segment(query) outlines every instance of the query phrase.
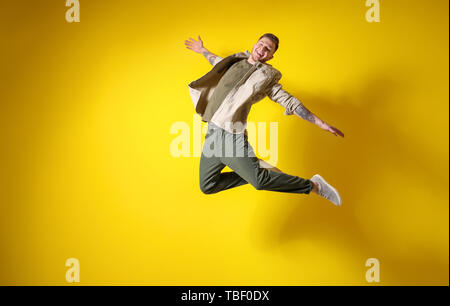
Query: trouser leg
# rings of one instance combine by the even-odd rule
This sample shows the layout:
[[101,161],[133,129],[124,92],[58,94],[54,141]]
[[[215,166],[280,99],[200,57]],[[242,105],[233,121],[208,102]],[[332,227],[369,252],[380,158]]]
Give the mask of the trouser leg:
[[221,172],[225,166],[221,160],[221,155],[216,153],[221,149],[218,146],[222,140],[222,136],[220,132],[209,127],[206,137],[200,161],[199,177],[200,181],[200,188],[204,194],[212,194],[224,190],[240,186],[249,183],[234,172]]
[[[236,154],[230,157],[226,156],[221,158],[221,162],[230,168],[241,177],[248,182],[254,187],[259,190],[265,190],[290,193],[302,193],[309,194],[312,189],[313,185],[310,180],[280,172],[272,171],[261,167],[258,159],[255,155],[251,146],[248,142],[247,136],[244,134],[237,134],[225,133],[224,137],[226,145],[236,147]],[[235,157],[237,156],[244,156],[242,157]]]
[[219,157],[206,157],[202,154],[200,162],[200,188],[203,193],[207,194],[211,194],[228,189],[240,186],[248,183],[235,172],[221,172],[225,165],[221,162]]

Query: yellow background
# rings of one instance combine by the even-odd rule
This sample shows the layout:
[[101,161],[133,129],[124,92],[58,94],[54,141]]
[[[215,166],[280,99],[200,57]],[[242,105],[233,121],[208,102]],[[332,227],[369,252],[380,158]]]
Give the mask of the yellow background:
[[[275,1],[127,1],[81,0],[81,23],[66,23],[65,0],[16,1],[2,0],[0,7],[0,101],[1,105],[0,276],[1,285],[65,284],[66,258],[79,258],[81,284],[190,285],[371,285],[365,279],[367,258],[379,258],[381,285],[449,284],[449,158],[449,99],[448,0],[419,1],[381,0],[381,23],[367,23],[365,0]],[[201,194],[198,183],[199,157],[175,158],[170,155],[171,125],[178,120],[192,124],[194,110],[186,85],[211,69],[205,58],[185,48],[184,39],[201,35],[208,49],[222,56],[251,49],[261,33],[274,32],[280,39],[280,48],[271,63],[283,73],[282,85],[322,119],[344,131],[346,138],[338,138],[295,116],[283,116],[284,109],[266,98],[253,108],[249,121],[279,122],[279,167],[285,172],[309,178],[317,172],[336,187],[344,200],[341,209],[317,196],[258,191],[249,185],[208,196]]]

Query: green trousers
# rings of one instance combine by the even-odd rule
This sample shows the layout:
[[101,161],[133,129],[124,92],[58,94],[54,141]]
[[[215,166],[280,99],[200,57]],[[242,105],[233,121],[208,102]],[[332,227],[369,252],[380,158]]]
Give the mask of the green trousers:
[[[208,194],[213,194],[228,189],[250,183],[256,190],[265,190],[290,193],[302,193],[309,194],[313,186],[312,181],[295,176],[261,167],[259,161],[250,145],[246,134],[233,134],[217,126],[210,122],[208,128],[203,147],[200,163],[200,188],[203,193]],[[234,171],[228,172],[221,172],[226,165]]]

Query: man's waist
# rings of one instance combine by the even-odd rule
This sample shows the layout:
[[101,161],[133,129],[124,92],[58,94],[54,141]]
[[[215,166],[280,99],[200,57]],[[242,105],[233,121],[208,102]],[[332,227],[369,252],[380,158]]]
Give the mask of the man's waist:
[[247,134],[246,130],[247,124],[242,122],[225,122],[221,123],[210,120],[209,122],[208,120],[208,128],[224,130],[223,131],[230,134],[243,134],[243,133]]

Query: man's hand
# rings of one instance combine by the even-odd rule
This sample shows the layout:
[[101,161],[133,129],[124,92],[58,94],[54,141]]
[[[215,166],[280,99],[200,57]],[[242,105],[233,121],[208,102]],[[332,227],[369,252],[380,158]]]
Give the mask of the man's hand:
[[200,53],[208,60],[211,65],[214,65],[217,61],[221,59],[221,58],[214,54],[209,51],[204,47],[203,42],[200,37],[199,35],[198,37],[199,41],[197,41],[191,37],[190,40],[185,40],[185,42],[186,48],[198,53]]
[[323,129],[330,132],[336,136],[338,136],[338,135],[342,137],[344,137],[344,134],[338,129],[334,127],[329,125],[326,123],[324,123],[322,127],[322,129]]
[[203,45],[203,42],[200,37],[199,35],[198,37],[198,41],[192,38],[188,38],[191,40],[185,40],[185,42],[186,48],[198,53],[202,53],[206,50],[205,49]]

